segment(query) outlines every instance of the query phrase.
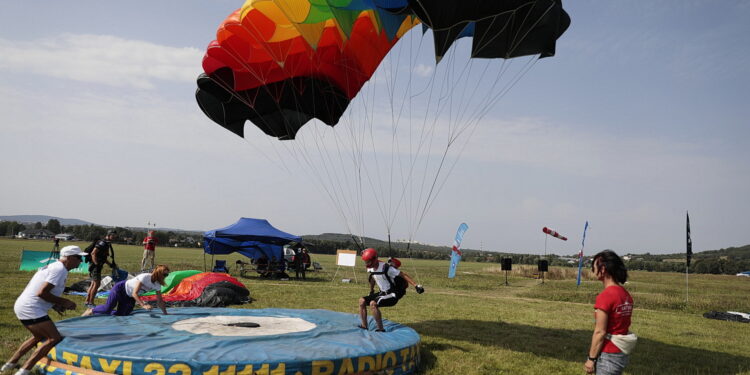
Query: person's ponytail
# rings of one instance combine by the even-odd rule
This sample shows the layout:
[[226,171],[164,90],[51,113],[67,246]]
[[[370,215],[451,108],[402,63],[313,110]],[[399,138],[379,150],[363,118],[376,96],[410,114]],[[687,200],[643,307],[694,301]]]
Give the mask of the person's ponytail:
[[614,251],[608,250],[604,250],[594,256],[593,262],[603,269],[619,284],[624,284],[627,280],[628,277],[626,268],[622,260]]

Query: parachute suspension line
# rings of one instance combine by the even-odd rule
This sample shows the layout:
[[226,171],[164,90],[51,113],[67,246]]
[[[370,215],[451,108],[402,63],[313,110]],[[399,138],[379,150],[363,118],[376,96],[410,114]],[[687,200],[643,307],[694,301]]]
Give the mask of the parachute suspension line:
[[[304,159],[305,163],[314,170],[315,163],[310,162],[309,155],[304,153],[305,147],[295,149],[288,147],[283,141],[281,146],[286,148],[296,161],[300,162],[300,157]],[[341,206],[336,204],[337,202],[332,193],[320,179],[320,173],[312,173],[313,177],[319,180],[320,184],[324,189],[329,198],[334,204],[334,208],[339,211],[340,215],[343,215]],[[236,52],[229,48],[225,48],[228,54],[257,78],[260,79],[259,75],[255,72],[253,68],[244,62],[242,59],[238,58]],[[255,107],[247,100],[235,93],[233,87],[227,90],[228,86],[223,82],[212,79],[235,97],[249,108]],[[285,159],[281,157],[275,143],[269,142],[277,156],[276,160],[282,161]],[[290,170],[284,163],[283,168],[291,174]],[[266,154],[261,151],[264,156],[273,162]],[[283,110],[278,103],[276,103],[279,110]],[[253,144],[245,137],[246,143]],[[286,70],[284,66],[281,66],[282,70]],[[267,87],[263,88],[270,93]],[[241,28],[247,29],[243,24]],[[266,48],[267,52],[273,52]],[[301,107],[298,103],[297,108]],[[348,223],[344,220],[347,227]]]
[[[277,158],[272,158],[258,146],[251,142],[245,137],[243,137],[246,143],[250,145],[254,148],[267,160],[271,163],[289,172],[292,170],[283,162],[283,158],[281,158],[274,146],[273,149],[277,155]],[[210,80],[218,85],[231,94],[231,96],[239,101],[249,108],[253,108],[249,101],[244,98],[236,93],[233,87],[232,87],[223,81],[210,76],[207,76]],[[269,139],[268,144],[272,143]]]
[[[522,74],[521,73],[514,78],[511,84],[504,88],[502,92],[490,100],[488,104],[488,109],[481,111],[484,113],[477,114],[475,118],[471,122],[467,124],[466,128],[470,129],[469,134],[451,166],[446,174],[446,177],[439,186],[437,195],[442,189],[447,181],[447,178],[455,167],[460,157],[468,144],[468,140],[470,139],[477,128],[479,123],[493,105],[503,96],[528,72],[538,59],[532,59],[533,63],[531,64],[527,63]],[[430,203],[430,205],[435,202],[434,201]]]
[[[440,104],[450,97],[448,84],[452,70],[455,66],[455,61],[456,49],[452,48],[449,53],[448,59],[444,59],[441,62],[445,68],[446,75],[441,84],[437,97],[437,112],[435,113],[430,125],[429,138],[425,160],[425,170],[429,170],[430,155],[435,139],[435,129],[437,128],[439,115],[446,106]],[[442,153],[441,160],[430,185],[429,192],[425,198],[425,192],[428,176],[426,172],[422,177],[422,181],[420,187],[419,197],[412,222],[416,223],[409,237],[414,236],[426,214],[426,210],[436,181],[439,177],[441,168],[451,143],[449,141]],[[433,82],[438,73],[438,69],[436,68],[433,75]],[[426,125],[429,111],[426,111],[424,119]],[[451,132],[450,115],[449,112],[449,136]],[[430,98],[432,98],[433,85],[430,90]],[[452,110],[451,105],[448,105],[448,112]],[[429,104],[433,101],[429,99]],[[424,124],[424,128],[428,127]]]
[[[469,135],[467,137],[456,158],[446,174],[446,178],[442,182],[437,192],[441,191],[447,181],[447,178],[455,167],[460,157],[468,144],[468,140],[472,137],[478,126],[481,120],[494,105],[503,96],[527,73],[538,59],[532,59],[532,64],[527,63],[523,70],[523,72],[518,74],[501,92],[488,100],[486,106],[477,108],[482,109],[482,111],[474,116],[472,118],[461,132],[465,130],[470,129]],[[505,70],[499,74],[497,79],[498,81]]]
[[[434,137],[434,128],[428,128],[428,118],[432,104],[432,99],[434,91],[437,68],[430,77],[424,90],[414,93],[409,88],[410,96],[410,104],[412,100],[418,96],[423,95],[426,91],[427,95],[426,106],[415,146],[413,127],[413,123],[410,120],[409,135],[409,167],[405,177],[404,174],[404,168],[401,168],[402,172],[402,193],[400,201],[405,199],[406,216],[409,218],[408,223],[408,238],[410,243],[413,238],[416,230],[413,224],[415,221],[414,204],[413,189],[409,189],[412,184],[412,178],[415,176],[414,169],[419,159],[422,155],[422,151],[428,138]],[[426,161],[429,161],[429,146],[427,152]],[[410,66],[411,70],[415,70],[413,66]],[[414,106],[410,105],[410,110]]]
[[[349,233],[359,247],[363,243],[362,236],[359,241],[354,238],[354,233],[363,233],[363,216],[361,186],[361,157],[356,151],[360,148],[355,131],[349,127],[343,127],[348,130],[343,133],[350,135],[352,147],[347,151],[342,149],[342,143],[339,138],[339,133],[332,131],[328,128],[323,128],[331,132],[335,148],[334,151],[330,151],[329,147],[325,146],[325,136],[315,128],[313,138],[317,152],[326,176],[325,181],[319,177],[324,173],[314,173],[325,188],[331,202],[336,208]],[[345,172],[351,169],[345,167],[344,163],[346,159],[343,155],[351,152],[351,159],[355,171],[353,176],[347,176]],[[308,162],[309,171],[316,171],[315,163]],[[335,152],[339,157],[332,158],[331,152]],[[354,187],[346,183],[353,181]],[[345,176],[338,175],[340,170]],[[353,223],[358,229],[352,228]],[[350,110],[348,117],[352,118]],[[338,164],[341,167],[333,167]],[[333,161],[338,159],[338,163]]]

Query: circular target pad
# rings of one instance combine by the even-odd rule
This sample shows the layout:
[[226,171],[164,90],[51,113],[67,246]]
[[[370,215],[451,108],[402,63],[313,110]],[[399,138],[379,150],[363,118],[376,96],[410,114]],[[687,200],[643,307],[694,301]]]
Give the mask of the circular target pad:
[[56,322],[58,328],[65,338],[48,356],[54,362],[40,366],[49,374],[63,374],[67,371],[86,373],[84,369],[114,374],[193,375],[273,375],[340,374],[382,371],[393,374],[408,374],[414,372],[419,362],[419,335],[412,329],[400,324],[384,320],[386,332],[358,329],[359,319],[357,315],[323,310],[199,308],[171,308],[168,315],[140,310],[129,316],[101,316],[79,317]]

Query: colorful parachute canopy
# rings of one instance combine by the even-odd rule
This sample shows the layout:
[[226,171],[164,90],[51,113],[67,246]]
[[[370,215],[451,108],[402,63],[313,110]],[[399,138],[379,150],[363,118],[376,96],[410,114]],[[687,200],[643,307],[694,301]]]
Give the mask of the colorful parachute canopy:
[[[184,278],[178,285],[174,287],[167,293],[162,295],[165,302],[170,306],[186,306],[219,307],[235,304],[239,304],[250,301],[249,296],[249,292],[243,284],[233,277],[224,273],[219,273],[203,272]],[[156,295],[144,296],[140,299],[151,302],[156,301]]]
[[[251,0],[225,20],[217,32],[217,39],[209,45],[203,63],[205,74],[199,77],[196,97],[201,108],[208,117],[236,134],[243,136],[244,121],[249,119],[267,134],[282,139],[293,139],[298,129],[311,118],[317,118],[329,125],[336,124],[351,100],[372,75],[380,62],[401,35],[415,25],[412,18],[401,17],[402,24],[394,39],[388,36],[372,10],[336,10],[322,11],[329,6],[312,7],[309,1],[292,1]],[[306,14],[297,9],[305,5],[309,8]]]
[[[162,293],[166,293],[179,284],[182,280],[186,278],[203,272],[196,270],[183,270],[181,271],[171,271],[167,277],[165,278],[165,282],[160,291]],[[142,294],[145,296],[154,295],[157,293],[154,291]]]
[[556,39],[568,28],[570,20],[558,0],[455,0],[437,1],[403,0],[247,0],[243,7],[231,14],[219,27],[216,38],[208,47],[203,62],[204,73],[199,76],[196,98],[203,112],[215,122],[242,137],[245,120],[249,120],[267,134],[282,139],[294,139],[299,128],[314,117],[329,125],[335,125],[351,101],[370,78],[382,60],[402,35],[421,22],[434,33],[436,57],[438,61],[458,37],[473,36],[472,57],[505,58],[538,54],[542,57],[554,56]]

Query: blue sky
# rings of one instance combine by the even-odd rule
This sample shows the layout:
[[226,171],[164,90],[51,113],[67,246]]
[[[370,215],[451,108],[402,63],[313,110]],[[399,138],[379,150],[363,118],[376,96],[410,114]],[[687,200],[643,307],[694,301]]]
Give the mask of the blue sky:
[[[748,146],[750,114],[746,91],[750,84],[750,3],[743,1],[684,1],[632,2],[576,0],[563,3],[573,22],[557,44],[557,56],[539,61],[481,120],[470,138],[462,137],[460,159],[416,231],[413,220],[396,220],[391,228],[393,239],[411,236],[421,242],[449,246],[460,222],[469,223],[463,246],[491,250],[536,253],[544,250],[543,225],[569,236],[569,242],[548,241],[548,251],[567,255],[578,251],[584,221],[590,221],[586,253],[608,248],[621,252],[674,252],[684,250],[685,211],[690,211],[694,248],[699,251],[748,244],[750,153]],[[242,1],[5,2],[0,17],[0,155],[4,165],[0,194],[0,215],[41,214],[76,218],[107,225],[144,226],[148,221],[164,227],[205,230],[232,224],[240,216],[266,218],[281,229],[298,234],[347,231],[347,226],[313,179],[298,177],[292,145],[271,145],[249,129],[251,139],[243,140],[215,125],[202,114],[194,100],[195,78],[201,71],[201,56],[223,18],[241,5]],[[386,231],[371,201],[364,201],[357,233],[384,239]],[[430,60],[413,70],[415,77],[431,69]],[[368,109],[380,116],[378,105]]]

